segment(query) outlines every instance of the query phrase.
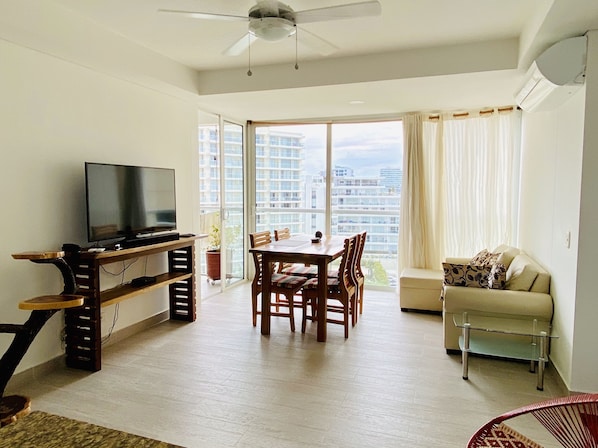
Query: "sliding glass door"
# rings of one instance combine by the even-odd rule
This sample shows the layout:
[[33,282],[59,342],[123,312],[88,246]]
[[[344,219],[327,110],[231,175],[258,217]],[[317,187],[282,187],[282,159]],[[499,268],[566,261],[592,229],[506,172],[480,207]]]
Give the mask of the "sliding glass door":
[[201,241],[202,256],[201,273],[206,282],[202,284],[202,297],[207,297],[243,279],[244,275],[244,183],[243,155],[244,151],[244,129],[241,125],[224,121],[218,116],[205,115],[200,118],[199,137],[200,232],[209,236]]
[[400,188],[402,176],[402,125],[400,121],[384,121],[372,123],[342,123],[255,126],[255,177],[256,231],[290,227],[292,233],[312,234],[318,230],[328,234],[349,235],[365,230],[368,235],[362,262],[367,275],[366,280],[367,285],[392,288],[397,286]]
[[228,284],[232,284],[244,279],[244,192],[243,159],[244,137],[243,126],[225,121],[223,125],[223,145],[221,194],[222,205],[221,210],[222,238],[222,263],[221,267]]

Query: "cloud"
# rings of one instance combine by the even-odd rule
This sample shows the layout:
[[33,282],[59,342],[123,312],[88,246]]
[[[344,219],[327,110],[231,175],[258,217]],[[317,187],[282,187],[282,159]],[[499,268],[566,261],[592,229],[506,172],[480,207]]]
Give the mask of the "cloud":
[[[378,176],[381,168],[402,168],[403,140],[401,122],[357,123],[332,124],[332,143],[333,149],[332,164],[353,168],[355,176]],[[321,125],[307,125],[285,126],[279,129],[290,132],[301,132],[305,137],[305,152],[304,171],[315,174],[325,169],[326,125]]]

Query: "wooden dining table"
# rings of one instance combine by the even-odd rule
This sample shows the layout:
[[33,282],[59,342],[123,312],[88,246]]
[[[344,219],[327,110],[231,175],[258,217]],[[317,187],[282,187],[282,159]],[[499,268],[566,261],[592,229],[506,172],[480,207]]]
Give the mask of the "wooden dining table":
[[[271,293],[270,289],[272,272],[271,266],[276,262],[304,263],[318,266],[318,298],[326,297],[327,291],[327,284],[328,266],[330,262],[338,258],[343,254],[345,236],[323,236],[319,242],[312,242],[310,235],[296,235],[288,239],[274,241],[269,244],[249,249],[249,251],[262,254],[262,286],[261,331],[262,335],[270,335],[271,305]],[[325,342],[327,338],[327,323],[325,318],[318,318],[317,323],[317,341]],[[318,300],[317,316],[326,316],[326,300]]]

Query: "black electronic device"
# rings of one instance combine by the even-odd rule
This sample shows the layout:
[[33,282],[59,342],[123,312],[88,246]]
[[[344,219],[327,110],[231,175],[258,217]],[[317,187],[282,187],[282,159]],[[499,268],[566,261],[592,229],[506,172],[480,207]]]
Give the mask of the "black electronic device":
[[178,240],[180,235],[176,232],[170,232],[161,234],[145,236],[140,236],[133,238],[124,240],[120,243],[120,247],[125,248],[131,248],[171,241]]
[[[166,241],[179,238],[173,233],[176,229],[176,206],[175,169],[85,162],[86,198],[88,241],[93,242],[120,239],[132,241],[140,237],[160,236],[161,233],[172,233]],[[129,247],[153,243],[151,239],[140,239],[139,244],[129,242],[124,246]]]
[[131,284],[131,286],[136,287],[146,286],[151,284],[156,283],[156,278],[153,276],[143,276],[136,278],[132,279]]
[[65,243],[62,245],[62,249],[65,253],[70,254],[77,253],[81,251],[81,247],[77,244],[71,243]]

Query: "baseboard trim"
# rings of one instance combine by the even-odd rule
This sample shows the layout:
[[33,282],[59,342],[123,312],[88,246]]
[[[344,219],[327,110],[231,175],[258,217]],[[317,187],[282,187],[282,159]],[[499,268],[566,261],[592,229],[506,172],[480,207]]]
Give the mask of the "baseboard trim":
[[109,338],[105,340],[102,344],[103,347],[107,347],[112,345],[138,333],[150,328],[170,319],[169,309],[144,320],[112,333]]
[[18,391],[26,391],[30,384],[38,379],[51,372],[65,367],[65,355],[61,355],[57,357],[13,375],[7,385],[5,395],[9,395]]
[[[30,383],[57,369],[64,369],[66,366],[65,355],[63,354],[54,358],[13,375],[8,383],[5,395],[8,395],[12,390],[14,394],[19,390],[26,390]],[[168,309],[162,312],[113,333],[101,346],[107,347],[168,320],[170,317]]]

